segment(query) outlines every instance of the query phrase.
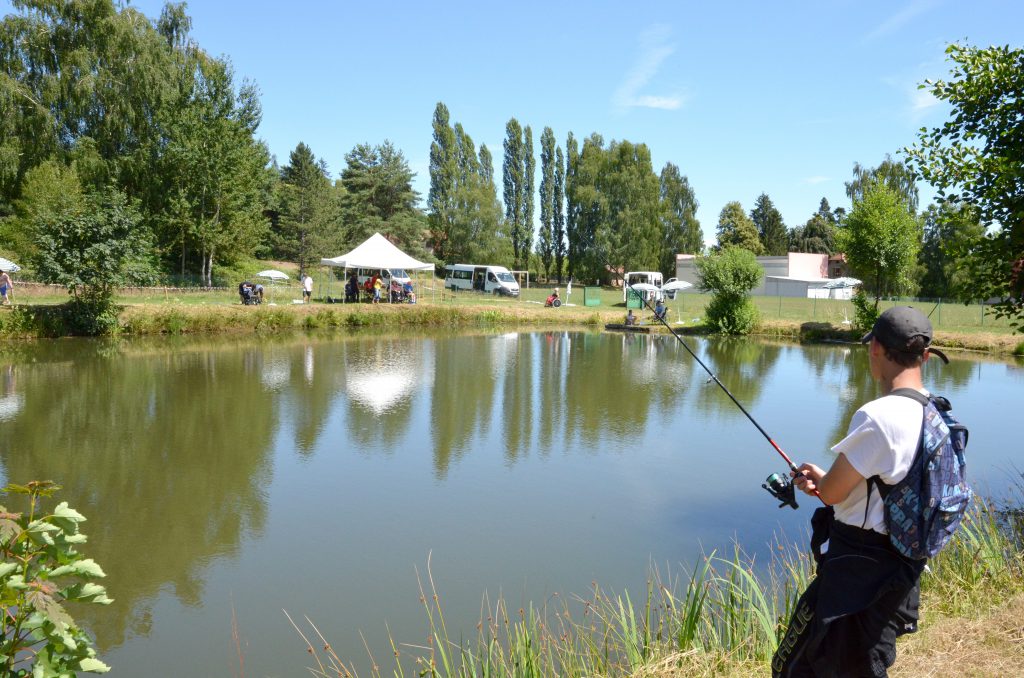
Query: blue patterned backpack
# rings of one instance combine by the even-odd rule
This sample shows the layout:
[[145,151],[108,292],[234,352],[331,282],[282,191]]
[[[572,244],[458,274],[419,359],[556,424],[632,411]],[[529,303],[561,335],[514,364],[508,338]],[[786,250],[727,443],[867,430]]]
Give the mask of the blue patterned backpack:
[[876,485],[883,500],[885,522],[893,545],[904,557],[919,560],[935,556],[947,543],[960,524],[974,494],[967,484],[964,455],[969,431],[952,415],[950,402],[941,396],[926,396],[913,389],[894,389],[890,394],[908,397],[922,404],[924,409],[922,431],[918,449],[907,475],[895,485],[885,485],[877,475],[867,479],[869,500],[872,485]]

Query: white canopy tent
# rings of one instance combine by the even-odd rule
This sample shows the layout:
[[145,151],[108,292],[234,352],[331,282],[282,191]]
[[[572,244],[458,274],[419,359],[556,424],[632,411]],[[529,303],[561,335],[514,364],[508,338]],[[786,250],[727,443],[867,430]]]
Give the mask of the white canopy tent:
[[379,233],[376,233],[351,251],[333,258],[321,258],[321,265],[337,268],[350,269],[354,268],[373,269],[404,269],[408,271],[434,271],[434,264],[421,262],[405,253]]

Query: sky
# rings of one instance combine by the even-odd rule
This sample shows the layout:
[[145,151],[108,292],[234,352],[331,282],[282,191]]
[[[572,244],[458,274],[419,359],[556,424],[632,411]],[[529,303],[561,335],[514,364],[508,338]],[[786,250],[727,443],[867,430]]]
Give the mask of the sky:
[[[648,144],[656,173],[668,162],[676,164],[694,188],[706,241],[713,241],[719,213],[727,202],[739,201],[748,213],[761,193],[767,193],[790,227],[807,222],[825,196],[833,207],[850,207],[844,190],[855,162],[870,168],[915,142],[921,126],[939,126],[949,115],[948,107],[917,87],[926,80],[948,77],[947,44],[958,41],[980,46],[1024,44],[1024,4],[1018,0],[825,0],[798,2],[696,2],[692,0],[613,2],[357,2],[195,0],[188,4],[193,36],[207,52],[231,59],[237,80],[252,80],[262,92],[263,120],[258,133],[283,166],[299,141],[308,144],[336,178],[355,144],[393,142],[406,156],[425,207],[432,114],[439,100],[478,145],[486,144],[493,154],[499,193],[505,124],[512,117],[532,127],[538,174],[541,131],[549,125],[563,150],[567,133]],[[155,20],[164,2],[158,0],[134,0],[130,4]],[[921,207],[935,195],[921,184]],[[4,15],[12,10],[9,0],[0,0]]]

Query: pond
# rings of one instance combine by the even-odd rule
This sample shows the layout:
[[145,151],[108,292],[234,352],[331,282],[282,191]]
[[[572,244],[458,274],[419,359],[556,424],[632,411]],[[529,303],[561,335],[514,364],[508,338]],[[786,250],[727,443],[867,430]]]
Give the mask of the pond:
[[[301,675],[308,663],[305,647],[281,611],[312,619],[343,658],[368,666],[361,634],[387,672],[389,631],[398,641],[424,645],[428,631],[417,582],[431,569],[453,637],[473,637],[484,594],[503,597],[512,609],[589,592],[594,585],[641,599],[652,568],[681,574],[705,552],[730,548],[734,540],[752,554],[767,554],[775,537],[803,540],[814,501],[802,500],[800,510],[780,509],[759,485],[785,465],[749,421],[672,338],[574,332],[514,334],[365,336],[108,342],[67,340],[7,348],[0,362],[0,460],[5,483],[52,478],[65,488],[58,496],[86,515],[87,553],[105,568],[112,606],[72,610],[94,635],[112,676],[240,674],[234,627],[249,675]],[[876,394],[861,347],[692,339],[686,341],[794,460],[830,464],[829,445],[841,436],[854,409]],[[947,395],[971,432],[969,475],[979,491],[1001,496],[1019,481],[1020,422],[1006,417],[1024,393],[1024,369],[1019,364],[960,356],[947,367],[931,360],[925,376],[933,391]]]

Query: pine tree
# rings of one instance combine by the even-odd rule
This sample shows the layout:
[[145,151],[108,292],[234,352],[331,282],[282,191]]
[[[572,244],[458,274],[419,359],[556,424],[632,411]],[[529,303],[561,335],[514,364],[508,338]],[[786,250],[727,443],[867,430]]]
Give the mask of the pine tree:
[[756,200],[755,208],[751,211],[750,216],[756,227],[765,254],[772,256],[786,255],[788,247],[788,233],[783,221],[782,216],[775,207],[767,194],[763,193]]

